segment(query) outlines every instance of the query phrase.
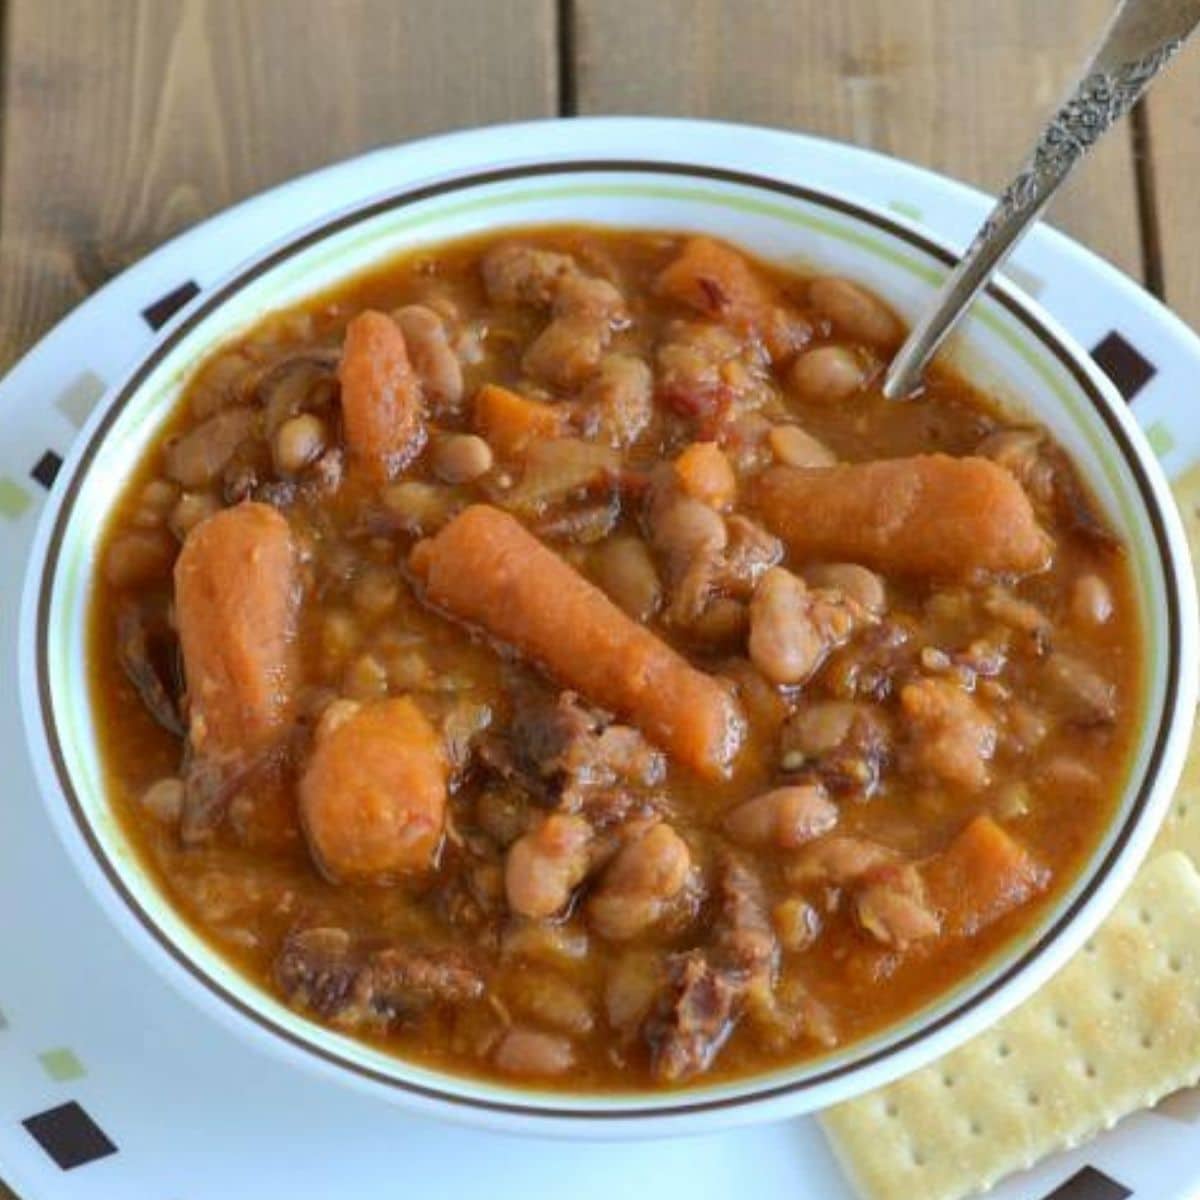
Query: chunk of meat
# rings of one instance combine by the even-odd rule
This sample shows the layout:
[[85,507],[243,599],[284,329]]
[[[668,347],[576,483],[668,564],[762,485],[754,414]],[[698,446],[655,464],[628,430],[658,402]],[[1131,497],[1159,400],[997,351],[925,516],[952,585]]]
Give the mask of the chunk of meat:
[[260,503],[250,502],[219,512],[196,525],[188,535],[174,569],[176,618],[187,686],[190,746],[196,755],[212,762],[246,765],[279,743],[291,727],[297,682],[296,635],[300,587],[296,548],[287,521],[275,509]]
[[253,408],[236,406],[223,409],[179,437],[168,442],[165,451],[165,470],[168,477],[188,489],[201,489],[210,486],[230,463],[238,449],[258,432],[261,416]]
[[701,236],[688,239],[677,258],[660,273],[654,287],[658,294],[673,299],[705,316],[761,337],[775,360],[787,357],[806,341],[811,332],[807,323],[794,314],[786,314],[774,289],[737,251],[710,238]]
[[914,943],[935,937],[941,932],[941,923],[927,896],[921,875],[913,865],[905,864],[885,868],[872,875],[857,892],[854,899],[854,912],[861,926],[883,945],[902,951]]
[[430,410],[437,416],[456,412],[462,400],[464,387],[462,369],[457,356],[451,346],[445,324],[438,314],[424,305],[407,305],[396,311],[394,318],[402,333],[413,369],[420,383],[422,395]]
[[490,301],[502,305],[524,304],[539,307],[550,307],[563,279],[575,273],[578,269],[574,260],[566,254],[536,248],[516,242],[504,242],[487,251],[483,257],[481,267],[485,290]]
[[825,786],[836,793],[873,794],[890,754],[890,730],[882,713],[872,705],[842,701],[820,701],[799,708],[783,727],[780,742],[780,766],[786,771],[814,773]]
[[1013,476],[988,460],[934,454],[817,468],[772,467],[758,480],[757,501],[766,522],[798,557],[856,561],[887,573],[961,577],[976,569],[992,572],[1029,572],[1043,569],[1050,561],[1051,541],[1038,524],[1029,500]]
[[505,866],[505,888],[508,905],[513,912],[531,918],[551,917],[565,908],[575,887],[583,880],[590,863],[592,831],[587,821],[575,815],[555,813],[548,816],[535,828],[518,839],[509,849]]
[[479,389],[474,400],[474,425],[498,456],[507,459],[519,457],[533,440],[555,438],[566,432],[568,415],[565,409],[531,399],[509,389],[488,383]]
[[718,907],[713,945],[715,954],[722,965],[737,971],[749,987],[759,989],[771,987],[779,954],[779,946],[769,914],[763,882],[746,862],[732,854],[724,854],[719,858],[716,894]]
[[997,725],[974,698],[957,684],[947,679],[925,678],[905,685],[900,691],[900,705],[910,733],[909,751],[916,767],[955,787],[968,791],[978,791],[989,783],[988,763],[994,752],[997,739]]
[[156,606],[144,601],[125,600],[119,608],[116,625],[116,652],[121,666],[143,705],[161,727],[177,737],[186,736],[170,668],[177,643],[173,632],[169,627],[163,605]]
[[801,579],[782,567],[771,567],[763,576],[751,600],[748,648],[750,659],[768,680],[780,685],[802,684],[816,671],[832,649],[848,640],[858,626],[871,619],[867,613],[838,592],[808,589]]
[[565,390],[577,388],[597,370],[611,339],[611,329],[607,323],[585,314],[570,314],[552,320],[528,348],[522,359],[522,369],[532,378]]
[[525,447],[525,466],[520,483],[505,499],[505,504],[518,512],[538,512],[571,496],[602,489],[614,479],[620,465],[618,455],[609,448],[582,439],[559,437],[552,439],[534,439]]
[[1042,431],[1034,429],[1004,429],[990,435],[977,447],[977,453],[994,461],[1010,472],[1022,485],[1039,513],[1047,517],[1054,517],[1101,548],[1112,549],[1120,545],[1097,510],[1095,502],[1079,479],[1066,454]]
[[581,421],[583,432],[589,437],[617,449],[627,448],[636,442],[649,425],[654,416],[653,393],[653,372],[643,359],[627,354],[613,353],[605,356],[580,396]]
[[314,750],[299,786],[300,813],[310,849],[323,874],[335,882],[367,880],[386,881],[400,874],[424,871],[433,865],[440,845],[445,817],[448,766],[440,737],[421,711],[408,697],[382,700],[359,706],[347,702],[335,721],[328,712],[318,728]]
[[405,337],[397,323],[390,316],[369,309],[354,317],[347,326],[339,370],[343,427],[352,467],[373,483],[387,483],[421,451],[427,437],[419,382],[410,363]]
[[776,395],[770,380],[769,361],[764,350],[757,343],[748,344],[724,326],[692,322],[676,322],[669,327],[657,350],[658,395],[667,406],[682,416],[697,420],[703,434],[714,435],[720,430],[726,417],[757,410]]
[[990,816],[981,815],[974,818],[958,835],[947,849],[924,864],[922,874],[929,899],[941,914],[945,929],[950,934],[969,937],[1028,901],[1048,885],[1051,873],[1038,863],[1020,843]]
[[517,776],[525,785],[561,806],[572,806],[586,790],[622,785],[648,789],[662,782],[666,767],[664,756],[648,744],[638,729],[613,723],[606,713],[582,705],[575,693],[561,692],[553,703],[518,692],[508,740],[504,747],[489,746],[484,757],[504,774]]
[[782,559],[784,550],[779,539],[745,516],[734,512],[725,519],[727,541],[716,567],[713,583],[722,593],[741,599],[750,598],[765,573]]
[[744,992],[744,984],[737,974],[712,965],[700,951],[691,951],[670,960],[668,989],[656,1012],[647,1019],[644,1031],[651,1056],[651,1071],[659,1082],[677,1083],[701,1074],[709,1068],[733,1029],[737,1006]]
[[481,625],[494,637],[512,646],[569,687],[636,726],[682,764],[708,777],[724,777],[742,741],[745,723],[730,692],[715,679],[695,669],[658,637],[633,621],[601,592],[505,513],[477,504],[456,517],[433,538],[418,544],[410,557],[410,566],[423,583],[428,601],[463,620]]
[[758,795],[735,806],[725,816],[724,825],[731,837],[744,844],[754,846],[772,846],[791,851],[831,831],[838,821],[838,809],[821,786],[815,783],[777,788]]
[[719,862],[716,931],[711,952],[694,950],[668,960],[668,985],[655,1010],[645,1022],[644,1033],[651,1052],[651,1070],[661,1082],[678,1082],[706,1071],[732,1031],[748,999],[764,1010],[774,1007],[774,975],[780,950],[767,912],[762,884],[746,864],[729,855]]
[[451,949],[419,950],[394,945],[370,953],[355,945],[349,933],[337,927],[315,927],[291,933],[285,940],[272,968],[276,984],[290,1004],[347,1028],[386,1024],[412,1016],[433,1003],[454,1005],[478,998],[483,993],[484,979],[459,953]]
[[622,941],[638,936],[657,923],[687,885],[691,869],[691,855],[686,843],[667,823],[661,821],[623,844],[605,870],[586,907],[589,922],[594,930],[609,941]]

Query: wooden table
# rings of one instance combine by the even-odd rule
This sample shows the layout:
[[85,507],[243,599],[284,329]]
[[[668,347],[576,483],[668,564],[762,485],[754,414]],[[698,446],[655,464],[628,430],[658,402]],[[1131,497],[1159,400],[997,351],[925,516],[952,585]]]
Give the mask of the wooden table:
[[[485,0],[0,0],[0,371],[13,362],[48,326],[100,284],[169,236],[241,198],[301,172],[373,147],[457,127],[553,115],[635,112],[717,117],[799,129],[866,144],[993,190],[1002,185],[1112,6],[1108,0]],[[1200,52],[1190,50],[1137,115],[1100,150],[1052,211],[1051,219],[1141,281],[1193,323],[1200,324],[1200,240],[1193,237],[1194,178],[1200,167]]]

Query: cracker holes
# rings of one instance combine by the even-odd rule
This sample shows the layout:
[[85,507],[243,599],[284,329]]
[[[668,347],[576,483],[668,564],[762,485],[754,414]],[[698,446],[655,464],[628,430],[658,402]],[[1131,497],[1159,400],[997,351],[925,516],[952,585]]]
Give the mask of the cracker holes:
[[1170,971],[1174,973],[1178,973],[1182,971],[1183,963],[1181,956],[1177,954],[1173,954],[1168,957],[1167,964]]
[[1140,1045],[1143,1049],[1148,1050],[1154,1045],[1154,1037],[1152,1033],[1144,1032],[1139,1039]]
[[1002,1059],[1007,1059],[1012,1054],[1011,1046],[1006,1042],[1001,1042],[997,1048],[997,1055]]
[[983,1126],[981,1122],[974,1119],[970,1121],[969,1127],[969,1131],[972,1136],[978,1137],[983,1135]]
[[899,1113],[898,1107],[893,1101],[889,1101],[885,1104],[884,1111],[885,1116],[890,1119],[894,1119],[898,1117]]
[[1061,1030],[1066,1030],[1070,1024],[1069,1020],[1063,1013],[1056,1013],[1053,1018],[1055,1026]]
[[1083,1072],[1086,1078],[1093,1079],[1097,1077],[1097,1070],[1094,1064],[1089,1061],[1083,1064]]
[[1110,993],[1110,998],[1114,1003],[1119,1004],[1125,1000],[1125,991],[1119,987],[1114,987]]
[[1027,1104],[1031,1107],[1039,1107],[1041,1103],[1041,1098],[1039,1092],[1032,1090],[1027,1093],[1026,1098]]
[[1089,955],[1095,955],[1097,951],[1097,948],[1094,940],[1089,939],[1084,945],[1083,952]]
[[914,1146],[911,1150],[911,1161],[913,1165],[919,1168],[924,1167],[927,1161],[926,1155],[921,1148]]
[[942,1085],[949,1090],[955,1086],[956,1080],[952,1074],[948,1073],[943,1073],[941,1079]]
[[1143,926],[1148,926],[1152,924],[1153,920],[1153,916],[1150,910],[1144,907],[1138,911],[1138,919]]

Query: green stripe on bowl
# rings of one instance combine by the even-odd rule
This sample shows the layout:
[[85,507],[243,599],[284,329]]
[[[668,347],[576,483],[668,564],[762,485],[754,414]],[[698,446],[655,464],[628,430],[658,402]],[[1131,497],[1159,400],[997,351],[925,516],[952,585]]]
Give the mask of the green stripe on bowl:
[[82,1063],[72,1050],[66,1047],[59,1047],[44,1052],[38,1055],[38,1060],[46,1074],[56,1082],[67,1082],[84,1077],[87,1073]]

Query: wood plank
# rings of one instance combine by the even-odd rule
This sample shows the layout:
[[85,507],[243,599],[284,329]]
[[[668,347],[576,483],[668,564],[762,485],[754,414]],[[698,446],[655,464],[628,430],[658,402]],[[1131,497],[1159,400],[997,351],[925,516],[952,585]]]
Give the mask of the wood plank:
[[1200,177],[1200,45],[1189,45],[1144,100],[1148,141],[1143,169],[1147,172],[1146,182],[1157,214],[1156,242],[1165,301],[1185,320],[1200,331],[1200,241],[1197,237],[1196,197],[1197,181]]
[[304,171],[376,146],[455,127],[547,115],[557,110],[555,0],[404,0],[86,0],[10,0],[3,77],[3,176],[0,197],[0,370],[57,318],[96,286],[169,236],[246,195]]
[[[855,0],[851,3],[810,0],[576,0],[577,95],[580,112],[645,112],[720,118],[793,128],[870,146],[995,191],[1012,175],[1040,126],[1062,96],[1111,10],[1112,0],[904,0]],[[1049,219],[1139,278],[1143,271],[1130,138],[1117,135],[1101,148],[1056,202]]]

